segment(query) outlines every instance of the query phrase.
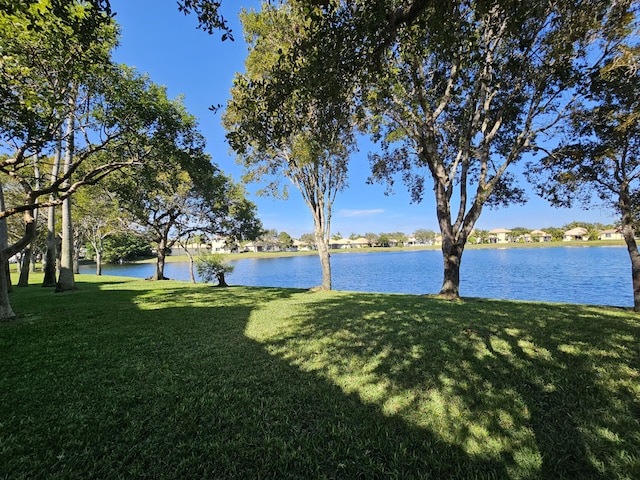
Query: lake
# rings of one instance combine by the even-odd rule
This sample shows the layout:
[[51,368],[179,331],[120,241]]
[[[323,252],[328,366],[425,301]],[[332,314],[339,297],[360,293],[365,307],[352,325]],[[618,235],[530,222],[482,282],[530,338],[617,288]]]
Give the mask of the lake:
[[[506,248],[466,250],[462,259],[460,292],[462,296],[518,300],[529,300],[633,307],[633,300],[629,259],[625,246],[601,247]],[[418,250],[412,251],[332,254],[333,287],[338,290],[370,292],[420,294],[439,292],[442,282],[442,255],[440,250]],[[241,258],[231,261],[236,270],[226,278],[231,285],[285,287],[290,288],[309,288],[321,283],[321,272],[318,256],[304,256],[264,258]],[[155,264],[126,264],[122,265],[105,265],[102,272],[106,275],[118,275],[142,278],[150,277],[154,272]],[[189,281],[188,262],[166,263],[165,275],[172,279]],[[81,273],[92,273],[96,268],[88,265],[81,267]]]

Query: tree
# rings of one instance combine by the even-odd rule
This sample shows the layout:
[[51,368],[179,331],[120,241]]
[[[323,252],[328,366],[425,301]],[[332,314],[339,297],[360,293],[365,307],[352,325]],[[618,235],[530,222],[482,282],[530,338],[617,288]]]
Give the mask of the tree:
[[637,43],[629,43],[633,38],[637,42],[637,23],[629,25],[620,24],[623,28],[609,32],[610,38],[605,37],[605,49],[608,53],[601,66],[591,73],[583,101],[573,109],[568,125],[567,135],[560,145],[546,156],[539,165],[532,165],[529,176],[537,185],[538,193],[556,206],[569,206],[576,202],[587,206],[598,200],[619,213],[621,221],[621,227],[630,259],[635,311],[640,311],[640,255],[635,238],[638,226],[640,206],[640,69],[640,49]]
[[194,273],[195,261],[193,253],[189,248],[192,241],[197,243],[198,255],[201,255],[200,249],[200,245],[202,241],[202,234],[198,233],[194,234],[190,233],[185,236],[178,238],[177,242],[180,247],[184,250],[187,255],[189,259],[189,267],[190,279],[192,283],[196,283],[196,279]]
[[[0,163],[0,172],[16,179],[24,191],[22,200],[0,212],[0,217],[22,214],[25,227],[23,237],[0,252],[0,261],[23,249],[35,235],[35,209],[59,205],[85,185],[96,183],[117,169],[144,161],[154,142],[158,143],[169,135],[163,89],[152,84],[146,76],[139,75],[132,69],[111,64],[110,51],[115,41],[116,26],[104,11],[93,10],[93,3],[56,1],[67,14],[58,18],[45,0],[31,3],[27,13],[0,17],[0,39],[3,55],[0,74],[7,87],[0,92],[2,121],[0,125],[0,140],[10,155]],[[73,248],[67,248],[64,256],[69,274],[58,279],[57,286],[62,290],[74,287],[71,264]],[[7,297],[1,297],[1,318],[13,317]],[[55,163],[65,149],[68,153],[66,165],[56,173]],[[52,175],[33,176],[35,162],[38,172],[52,171]],[[48,157],[53,150],[60,154]],[[71,233],[70,222],[66,228]]]
[[471,244],[477,244],[486,243],[488,240],[489,234],[487,230],[475,229],[471,232],[471,233],[467,241]]
[[562,241],[564,236],[564,229],[550,226],[550,227],[543,228],[542,230],[552,236],[551,237],[552,241]]
[[245,198],[243,189],[234,183],[212,164],[210,156],[205,153],[204,139],[198,131],[196,119],[188,113],[179,99],[174,101],[165,100],[166,117],[164,123],[168,133],[151,143],[147,152],[148,158],[144,164],[133,166],[111,181],[108,188],[115,193],[119,206],[132,216],[134,228],[156,244],[157,258],[156,271],[152,278],[156,280],[163,280],[166,255],[179,239],[188,237],[196,232],[228,236],[234,239],[254,238],[261,232],[261,225],[255,214],[255,206]]
[[221,38],[223,41],[227,39],[233,40],[232,32],[223,16],[218,12],[221,4],[221,0],[177,0],[178,9],[185,14],[195,14],[200,22],[197,27],[211,34],[218,29],[224,31]]
[[[34,272],[37,259],[44,251],[44,236],[46,233],[43,228],[42,224],[36,220],[36,236],[28,246],[23,251],[19,261],[20,269],[20,274],[17,286],[22,287],[27,287],[29,284],[30,273]],[[41,212],[37,212],[39,218]]]
[[[126,261],[130,261],[142,258],[149,258],[153,257],[152,247],[150,243],[140,236],[128,231],[115,233],[106,237],[103,242],[103,252],[102,257],[105,263],[120,263]],[[91,245],[89,244],[87,249],[89,254],[95,254]]]
[[[562,118],[571,102],[574,87],[590,59],[585,46],[602,19],[609,17],[608,10],[625,9],[624,2],[597,0],[577,4],[554,0],[550,2],[512,2],[507,0],[439,2],[424,0],[397,2],[391,0],[323,2],[291,1],[292,5],[305,6],[309,33],[288,50],[270,77],[272,96],[265,102],[273,112],[280,97],[295,90],[289,86],[303,82],[329,104],[333,99],[347,96],[356,87],[363,108],[356,111],[361,122],[381,145],[381,152],[371,157],[373,169],[372,179],[392,184],[399,174],[410,189],[416,202],[422,198],[425,182],[433,182],[437,216],[442,236],[444,274],[441,295],[452,298],[459,297],[460,264],[465,243],[483,209],[524,200],[522,192],[507,169],[535,147],[535,143]],[[302,65],[292,77],[292,66]]]
[[286,232],[280,232],[278,236],[278,244],[281,249],[288,249],[292,247],[294,242],[293,241],[292,237]]
[[403,246],[406,242],[408,238],[407,235],[402,232],[393,232],[387,234],[390,240],[391,241],[395,242],[398,246]]
[[288,4],[270,5],[264,2],[261,12],[244,12],[241,17],[250,51],[246,61],[246,73],[235,77],[232,95],[223,119],[229,142],[245,168],[244,181],[260,182],[265,181],[268,185],[259,193],[276,197],[287,197],[286,186],[281,189],[282,179],[289,179],[298,190],[313,216],[315,240],[322,268],[322,289],[331,289],[331,269],[329,253],[330,228],[333,205],[337,194],[346,187],[348,162],[354,143],[351,115],[352,94],[335,97],[329,102],[325,90],[332,86],[319,90],[312,88],[317,84],[299,76],[301,67],[291,64],[286,76],[294,81],[288,94],[274,93],[270,79],[294,44],[305,38],[307,28],[314,27],[304,19],[303,12]]
[[309,247],[313,247],[316,243],[315,238],[315,234],[313,233],[306,233],[301,235],[300,240],[302,243]]
[[[55,287],[57,279],[57,253],[58,241],[56,233],[56,205],[53,203],[56,199],[54,192],[50,192],[49,199],[52,204],[47,209],[47,231],[45,255],[43,261],[43,266],[44,274],[42,287]],[[51,164],[51,181],[57,181],[62,151],[62,144],[61,139],[57,139],[54,149],[54,154]]]
[[234,271],[235,266],[227,263],[223,255],[219,254],[207,254],[199,256],[196,260],[196,269],[199,276],[206,284],[217,280],[218,282],[217,287],[229,287],[225,279],[225,275]]
[[515,242],[524,242],[527,235],[531,234],[531,230],[523,227],[515,227],[513,228],[512,228],[510,233],[508,236],[509,240]]
[[[42,236],[42,229],[36,221],[37,228],[36,237],[21,251],[16,253],[17,264],[20,275],[17,286],[23,287],[28,285],[29,275],[35,268],[35,257],[40,252]],[[23,230],[22,219],[17,216],[11,216],[0,220],[0,234],[2,238],[0,242],[6,248],[21,238],[23,234]],[[22,200],[22,189],[20,184],[11,178],[6,178],[0,186],[0,191],[1,195],[0,202],[0,211],[6,210],[7,205],[12,205]]]
[[379,241],[379,235],[371,232],[367,232],[364,236],[369,242],[369,243],[371,246],[375,246]]
[[[108,50],[115,36],[115,30],[107,3],[101,2],[58,1],[51,3],[39,0],[8,8],[0,18],[0,49],[3,53],[0,68],[0,140],[3,150],[11,153],[0,164],[0,174],[5,174],[17,180],[24,191],[23,199],[16,204],[4,207],[0,215],[1,219],[21,213],[24,225],[24,232],[21,238],[0,250],[0,265],[4,265],[8,258],[29,245],[37,233],[35,209],[40,198],[60,190],[68,178],[52,179],[44,185],[40,185],[39,159],[55,139],[60,137],[62,124],[71,114],[69,100],[73,86],[79,81],[86,81],[95,71],[108,65]],[[6,283],[3,278],[0,282],[0,320],[14,317],[6,291]],[[78,186],[108,172],[87,173],[84,179],[69,186],[65,194],[70,195]],[[55,204],[59,200],[50,200],[49,204]]]
[[419,229],[414,232],[413,236],[419,243],[426,244],[430,244],[434,241],[435,237],[435,233],[431,230],[425,229]]
[[460,266],[465,244],[484,208],[524,201],[523,193],[507,170],[532,148],[537,138],[556,124],[567,108],[567,91],[575,85],[584,59],[581,47],[594,25],[590,20],[604,8],[601,4],[576,7],[565,2],[517,2],[494,1],[477,3],[465,0],[431,5],[408,26],[398,30],[397,41],[385,51],[383,58],[386,69],[370,87],[364,100],[367,107],[369,130],[381,146],[381,152],[371,155],[372,178],[393,185],[396,175],[401,174],[415,201],[422,200],[426,182],[433,182],[438,222],[442,236],[444,278],[440,294],[448,298],[459,298]]
[[74,207],[76,214],[76,229],[90,246],[95,255],[96,269],[96,275],[102,275],[103,256],[105,249],[104,240],[113,235],[124,231],[125,224],[122,212],[118,210],[110,193],[99,186],[93,186],[78,192],[75,197]]
[[266,229],[261,232],[259,239],[267,244],[276,245],[278,244],[279,240],[278,235],[279,237],[278,231],[275,229]]

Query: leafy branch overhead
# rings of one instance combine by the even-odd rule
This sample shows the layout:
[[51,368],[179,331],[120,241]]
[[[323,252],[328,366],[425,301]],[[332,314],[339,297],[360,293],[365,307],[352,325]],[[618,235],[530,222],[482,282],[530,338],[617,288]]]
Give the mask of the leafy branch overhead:
[[223,41],[228,39],[232,41],[234,40],[233,34],[226,21],[219,11],[222,2],[214,0],[178,0],[177,2],[179,11],[185,14],[195,14],[199,22],[198,27],[210,34],[218,30],[224,31],[221,37]]

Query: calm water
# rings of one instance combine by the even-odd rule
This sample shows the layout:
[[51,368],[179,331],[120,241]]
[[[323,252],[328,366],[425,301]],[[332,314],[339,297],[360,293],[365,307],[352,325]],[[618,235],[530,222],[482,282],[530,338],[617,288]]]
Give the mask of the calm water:
[[[629,257],[624,247],[555,247],[469,250],[465,251],[462,262],[460,291],[462,296],[523,300],[532,300],[622,306],[633,306]],[[417,251],[332,254],[333,285],[336,290],[418,294],[439,292],[442,281],[442,256],[439,250]],[[308,288],[321,283],[321,271],[318,256],[298,256],[282,258],[240,259],[232,261],[236,270],[227,277],[227,282],[232,285]],[[142,278],[151,276],[155,268],[154,264],[131,265],[104,265],[102,273]],[[188,263],[167,263],[165,271],[167,278],[189,281]],[[81,273],[91,273],[96,270],[90,266],[83,266]]]

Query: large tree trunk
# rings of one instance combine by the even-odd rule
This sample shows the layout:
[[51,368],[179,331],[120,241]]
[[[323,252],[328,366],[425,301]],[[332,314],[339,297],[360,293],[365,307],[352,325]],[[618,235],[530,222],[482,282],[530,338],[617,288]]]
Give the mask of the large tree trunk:
[[321,290],[332,290],[332,280],[330,258],[329,247],[327,242],[323,235],[319,236],[316,231],[316,244],[321,265],[322,273],[322,279]]
[[[56,292],[62,292],[76,289],[74,275],[74,240],[72,220],[71,198],[68,197],[63,200],[61,211],[62,215],[62,238],[60,268],[58,280],[56,287]],[[74,123],[73,113],[69,113],[66,124],[67,134],[67,141],[65,146],[64,161],[64,174],[67,175],[73,160],[74,150],[74,137],[73,135]],[[67,180],[64,184],[69,184]]]
[[[42,287],[55,287],[57,282],[56,280],[57,274],[57,241],[55,229],[56,223],[55,214],[56,210],[53,205],[48,208],[46,247],[46,251],[43,260],[43,265],[44,277]],[[53,163],[51,171],[51,182],[57,181],[62,151],[61,139],[57,140],[55,149]],[[50,200],[54,200],[54,196],[52,193]]]
[[[4,268],[2,268],[0,276],[0,321],[7,321],[16,317],[10,303],[9,294],[8,276],[4,273]],[[0,265],[8,265],[8,258],[1,249],[0,252]]]
[[446,186],[445,182],[441,181],[438,176],[434,174],[437,217],[439,222],[442,238],[442,248],[444,269],[443,282],[439,296],[450,299],[458,299],[460,295],[460,270],[462,257],[467,240],[475,224],[481,213],[486,196],[477,196],[468,211],[466,211],[466,185],[461,187],[461,200],[457,215],[454,223],[452,220],[450,200],[450,193]]
[[634,311],[640,312],[640,255],[635,238],[634,218],[631,197],[629,193],[628,185],[622,185],[619,196],[619,205],[622,215],[622,233],[626,243],[631,265],[634,307]]
[[164,269],[165,265],[167,248],[164,240],[162,240],[158,243],[157,254],[156,271],[154,276],[150,278],[153,280],[168,280],[164,275]]
[[103,244],[103,240],[101,237],[98,241],[97,248],[95,248],[96,260],[96,275],[101,277],[102,273],[102,262]]
[[61,250],[60,271],[56,288],[56,292],[70,291],[76,289],[74,273],[74,255],[73,229],[71,215],[71,200],[68,198],[63,201],[62,208],[62,241]]
[[634,229],[628,225],[623,228],[623,236],[624,236],[631,263],[632,282],[633,288],[634,311],[640,312],[640,254],[635,240]]
[[20,268],[20,274],[18,283],[18,287],[27,287],[29,283],[29,274],[31,270],[32,256],[33,254],[31,245],[23,250],[23,255]]
[[[33,243],[31,243],[25,248],[22,260],[18,285],[20,287],[27,287],[29,283],[29,275],[32,270],[33,260],[34,255],[33,248]],[[41,187],[39,163],[37,157],[34,160],[34,166],[35,186],[38,191]],[[34,221],[37,225],[39,213],[39,210],[34,210]]]
[[57,239],[55,233],[55,207],[51,207],[49,207],[49,213],[46,242],[46,248],[43,260],[43,267],[44,277],[42,285],[44,287],[56,287],[57,267],[57,253],[56,249],[57,245]]
[[[15,243],[0,249],[0,268],[3,264],[8,266],[8,259],[31,243],[34,239],[36,235],[36,225],[33,211],[25,211],[23,215],[24,231],[23,237]],[[7,275],[0,274],[0,321],[5,321],[12,320],[16,316],[11,307],[9,296],[9,287],[10,281],[7,269]],[[33,203],[33,198],[27,198],[27,204]]]
[[159,252],[157,256],[156,271],[156,272],[153,278],[155,280],[164,280],[168,279],[164,276],[164,271],[166,256],[164,253]]
[[332,279],[330,257],[329,246],[331,211],[331,202],[325,204],[325,198],[320,194],[315,195],[316,201],[308,204],[311,208],[314,220],[314,231],[316,243],[322,271],[322,283],[319,290],[332,290]]
[[228,285],[226,282],[225,278],[225,274],[224,272],[220,272],[216,274],[216,275],[218,282],[217,287],[228,287]]
[[464,245],[461,246],[454,241],[444,241],[443,238],[442,248],[444,267],[444,277],[442,286],[439,295],[446,298],[455,299],[459,298],[460,270],[462,255],[464,249]]
[[458,226],[453,224],[451,217],[450,191],[446,186],[446,178],[440,172],[440,177],[436,172],[432,172],[435,185],[436,207],[436,212],[442,237],[442,244],[441,248],[443,256],[443,283],[439,295],[445,298],[452,299],[459,299],[460,271],[461,260],[464,247],[464,243],[460,246],[458,231]]
[[73,262],[73,271],[75,275],[80,273],[79,263],[80,255],[80,250],[82,246],[82,239],[77,234],[74,239]]
[[[0,259],[0,276],[4,276],[4,281],[0,287],[4,293],[5,290],[7,294],[7,305],[8,303],[8,293],[12,290],[11,283],[9,257],[13,254],[8,254]],[[0,251],[5,251],[9,246],[8,228],[6,218],[0,218]],[[0,181],[0,211],[4,211],[6,207],[5,205],[4,192],[2,184]],[[0,319],[2,314],[0,311]]]

